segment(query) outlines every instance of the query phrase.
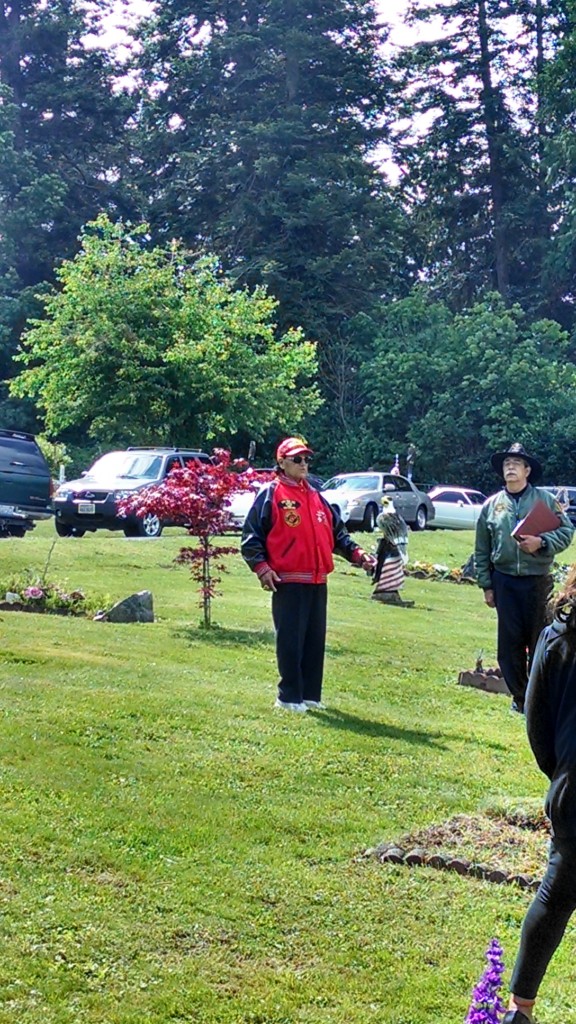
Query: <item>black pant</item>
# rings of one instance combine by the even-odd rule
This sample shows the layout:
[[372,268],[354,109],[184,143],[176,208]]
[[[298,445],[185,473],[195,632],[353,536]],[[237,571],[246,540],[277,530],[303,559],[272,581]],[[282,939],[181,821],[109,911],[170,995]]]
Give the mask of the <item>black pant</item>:
[[303,700],[321,701],[326,629],[327,584],[308,584],[280,583],[276,592],[272,596],[272,612],[276,635],[276,648],[278,668],[280,676],[278,695],[280,700],[289,703],[299,703]]
[[549,963],[562,938],[569,920],[576,907],[576,839],[556,839],[551,844],[548,866],[545,876],[527,913],[522,928],[520,947],[510,983],[511,991],[520,997],[531,999],[535,998]]
[[498,618],[498,662],[507,686],[519,708],[523,708],[529,672],[537,640],[546,623],[546,606],[552,593],[553,583],[551,576],[513,576],[493,570],[492,581]]

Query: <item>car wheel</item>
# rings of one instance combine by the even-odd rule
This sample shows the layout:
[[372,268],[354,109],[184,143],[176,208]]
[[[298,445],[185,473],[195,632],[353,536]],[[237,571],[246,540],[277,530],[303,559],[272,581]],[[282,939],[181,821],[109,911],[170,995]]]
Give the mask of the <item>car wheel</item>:
[[74,527],[72,531],[72,534],[74,537],[81,538],[85,535],[86,531],[83,529]]
[[155,538],[160,536],[163,528],[158,516],[148,513],[143,516],[138,525],[138,532],[141,537]]
[[364,514],[362,526],[365,532],[374,532],[376,524],[377,513],[377,509],[375,505],[370,503],[366,507]]
[[417,511],[414,529],[421,531],[425,529],[427,524],[427,520],[428,516],[426,508],[420,505]]
[[74,528],[69,524],[60,522],[57,520],[55,520],[55,525],[56,533],[61,537],[71,537],[74,532]]
[[24,527],[11,527],[4,536],[8,536],[18,538],[24,538],[26,531]]

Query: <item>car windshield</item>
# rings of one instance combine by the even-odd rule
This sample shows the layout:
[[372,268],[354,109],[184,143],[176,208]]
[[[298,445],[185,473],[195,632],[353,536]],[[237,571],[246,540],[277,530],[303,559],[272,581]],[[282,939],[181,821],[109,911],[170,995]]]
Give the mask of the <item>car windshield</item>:
[[148,454],[138,454],[133,452],[117,451],[108,453],[97,460],[85,475],[85,479],[108,479],[112,478],[135,479],[143,478],[152,480],[158,478],[162,461],[161,456]]
[[325,483],[321,489],[323,491],[344,488],[348,490],[361,491],[378,489],[379,485],[378,477],[370,475],[360,475],[358,476],[340,476],[332,478]]

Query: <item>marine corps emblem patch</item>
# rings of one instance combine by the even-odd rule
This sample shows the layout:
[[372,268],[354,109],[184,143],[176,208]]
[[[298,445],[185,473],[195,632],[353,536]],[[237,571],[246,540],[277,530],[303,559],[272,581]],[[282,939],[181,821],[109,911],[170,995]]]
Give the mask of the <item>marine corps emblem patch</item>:
[[292,527],[296,527],[300,525],[301,521],[301,517],[295,510],[291,509],[284,510],[284,521],[286,525]]

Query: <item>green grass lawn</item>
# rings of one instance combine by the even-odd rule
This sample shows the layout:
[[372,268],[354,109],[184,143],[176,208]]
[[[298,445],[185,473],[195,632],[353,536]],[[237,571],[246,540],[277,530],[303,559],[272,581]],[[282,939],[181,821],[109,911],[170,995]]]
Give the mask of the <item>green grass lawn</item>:
[[[199,629],[201,614],[187,571],[172,561],[186,537],[174,529],[156,541],[128,540],[112,533],[56,541],[47,575],[75,587],[121,597],[144,587],[153,591],[157,623],[123,626],[55,616],[0,611],[0,709],[1,716],[0,893],[1,911],[0,1024],[377,1024],[461,1023],[490,937],[500,937],[510,973],[529,893],[424,868],[385,865],[359,856],[366,848],[459,814],[474,814],[489,802],[544,795],[545,785],[529,754],[522,719],[509,713],[508,699],[456,686],[458,671],[472,666],[481,648],[487,665],[495,663],[495,618],[474,586],[409,580],[404,591],[414,609],[387,607],[371,601],[367,577],[340,560],[331,580],[324,711],[296,717],[272,709],[276,679],[269,601],[239,558],[233,558],[213,610],[214,631]],[[576,1024],[576,981],[572,968],[575,931],[572,925],[542,987],[540,1021]],[[0,576],[44,568],[53,540],[53,525],[44,524],[23,540],[0,542]],[[472,549],[473,534],[440,531],[410,535],[410,558],[461,566]]]

